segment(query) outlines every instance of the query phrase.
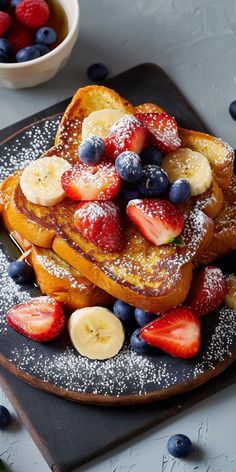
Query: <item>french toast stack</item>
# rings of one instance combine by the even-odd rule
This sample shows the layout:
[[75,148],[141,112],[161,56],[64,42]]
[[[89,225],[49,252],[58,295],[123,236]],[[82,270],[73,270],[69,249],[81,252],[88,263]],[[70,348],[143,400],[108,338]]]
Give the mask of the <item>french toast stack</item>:
[[[184,245],[180,246],[169,244],[155,246],[145,239],[127,217],[124,222],[121,250],[114,252],[107,252],[84,237],[75,227],[74,216],[78,203],[68,198],[52,206],[44,206],[28,201],[19,185],[22,170],[17,171],[1,184],[1,202],[2,218],[5,226],[24,251],[31,248],[27,259],[34,269],[37,283],[43,293],[51,296],[62,303],[70,311],[87,306],[112,304],[113,297],[152,313],[164,312],[184,302],[189,292],[194,266],[209,263],[218,257],[236,248],[236,182],[233,172],[234,151],[223,141],[207,134],[183,129],[178,129],[182,146],[198,152],[206,156],[210,164],[213,176],[211,186],[202,194],[191,198],[185,203],[180,205],[185,217],[185,226],[183,232]],[[135,108],[112,90],[99,86],[89,86],[79,90],[66,110],[56,135],[54,147],[47,151],[43,157],[57,156],[66,160],[71,164],[75,164],[78,160],[77,150],[82,140],[82,124],[89,115],[98,110],[108,109],[117,110],[126,115],[164,112],[158,106],[151,104],[144,104]]]

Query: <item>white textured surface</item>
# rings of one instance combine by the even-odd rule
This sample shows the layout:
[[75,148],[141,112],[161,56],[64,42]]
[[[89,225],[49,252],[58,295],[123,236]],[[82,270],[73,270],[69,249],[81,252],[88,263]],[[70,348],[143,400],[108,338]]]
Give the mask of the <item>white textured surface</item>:
[[[198,112],[216,135],[228,140],[230,144],[236,147],[236,124],[228,114],[228,104],[236,98],[236,0],[80,0],[81,12],[81,30],[78,42],[68,66],[52,81],[33,90],[12,91],[0,89],[0,102],[1,106],[0,129],[69,96],[81,85],[86,83],[86,69],[89,64],[99,61],[105,62],[113,75],[142,62],[155,62],[160,64],[179,86]],[[185,412],[139,438],[121,447],[89,465],[80,468],[81,472],[175,472],[236,472],[236,457],[235,446],[236,424],[235,402],[236,386],[234,385]],[[24,429],[16,421],[9,430],[0,433],[0,456],[8,463],[10,472],[49,472],[49,468]],[[195,454],[185,461],[173,459],[166,452],[166,443],[169,436],[179,432],[188,434],[199,447]],[[1,394],[0,403],[7,404],[5,397]]]

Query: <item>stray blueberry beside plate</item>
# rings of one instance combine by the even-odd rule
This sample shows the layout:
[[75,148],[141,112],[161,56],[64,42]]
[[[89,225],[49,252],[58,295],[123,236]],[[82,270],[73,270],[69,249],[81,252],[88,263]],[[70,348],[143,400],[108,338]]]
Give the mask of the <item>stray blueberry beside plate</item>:
[[90,65],[87,70],[87,75],[90,80],[94,82],[100,82],[105,79],[108,75],[108,69],[106,65],[102,63],[95,63],[91,65]]
[[29,265],[24,261],[15,261],[11,263],[10,263],[8,267],[8,274],[16,283],[21,284],[25,284],[29,282],[33,279],[34,273],[34,272],[31,266]]
[[2,405],[0,405],[0,429],[4,429],[10,423],[11,417],[10,413],[6,407]]
[[170,437],[167,444],[167,448],[170,454],[174,457],[178,458],[182,458],[187,456],[191,453],[193,448],[191,440],[185,435],[181,434],[177,434]]

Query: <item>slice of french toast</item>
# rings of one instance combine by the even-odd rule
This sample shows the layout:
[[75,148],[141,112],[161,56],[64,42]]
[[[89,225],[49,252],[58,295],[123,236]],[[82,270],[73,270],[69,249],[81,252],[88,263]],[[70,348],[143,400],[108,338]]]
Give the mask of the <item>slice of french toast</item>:
[[[128,221],[125,225],[123,247],[120,253],[105,253],[81,236],[74,226],[74,214],[77,204],[68,199],[51,208],[32,204],[27,201],[21,191],[19,184],[20,173],[15,173],[3,190],[4,199],[3,218],[5,225],[9,225],[33,244],[45,248],[50,248],[65,261],[78,270],[93,283],[114,296],[134,305],[149,311],[163,311],[183,302],[187,295],[191,281],[193,261],[203,253],[213,236],[214,224],[212,219],[218,216],[221,211],[223,203],[222,188],[226,187],[233,173],[233,152],[225,143],[209,135],[186,130],[180,130],[184,145],[207,155],[214,174],[213,185],[206,194],[197,199],[191,199],[190,207],[185,208],[186,222],[184,233],[185,243],[183,247],[168,245],[157,247],[149,244]],[[83,119],[93,111],[104,108],[116,108],[130,114],[134,113],[134,108],[112,90],[103,87],[91,86],[78,91],[65,113],[58,131],[55,146],[44,155],[58,155],[73,162],[77,161],[77,148],[81,140],[81,130]],[[148,111],[143,104],[143,112]],[[153,111],[149,103],[149,112]]]

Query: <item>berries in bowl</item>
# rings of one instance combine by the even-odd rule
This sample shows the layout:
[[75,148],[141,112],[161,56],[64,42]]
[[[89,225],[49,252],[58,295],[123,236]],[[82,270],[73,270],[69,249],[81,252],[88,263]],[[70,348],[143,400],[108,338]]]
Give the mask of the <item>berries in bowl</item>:
[[77,0],[71,0],[70,6],[66,0],[7,0],[0,8],[0,86],[14,89],[32,87],[51,79],[66,63],[70,55],[78,35],[79,25],[79,8]]

